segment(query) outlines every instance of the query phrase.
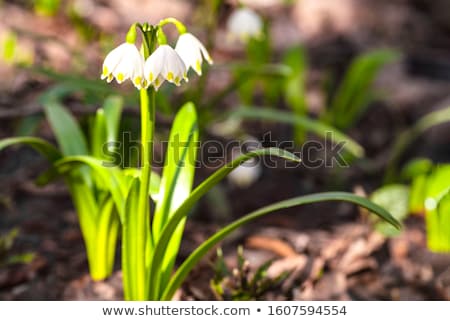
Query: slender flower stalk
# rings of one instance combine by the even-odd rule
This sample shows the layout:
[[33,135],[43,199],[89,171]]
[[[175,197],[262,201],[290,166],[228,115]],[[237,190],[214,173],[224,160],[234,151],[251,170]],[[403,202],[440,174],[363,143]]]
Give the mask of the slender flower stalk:
[[[136,234],[138,238],[138,252],[143,254],[137,256],[136,267],[138,271],[138,279],[143,280],[143,284],[136,284],[137,288],[137,295],[136,300],[144,300],[148,297],[149,287],[147,268],[147,259],[146,255],[149,251],[150,245],[148,241],[152,238],[150,234],[150,224],[149,189],[150,183],[153,153],[153,143],[155,123],[155,90],[151,88],[141,88],[140,93],[141,123],[141,182],[138,199],[138,211],[137,215],[139,215]],[[144,32],[144,39],[143,43],[144,49],[144,59],[147,59],[155,46],[157,29],[150,28]]]

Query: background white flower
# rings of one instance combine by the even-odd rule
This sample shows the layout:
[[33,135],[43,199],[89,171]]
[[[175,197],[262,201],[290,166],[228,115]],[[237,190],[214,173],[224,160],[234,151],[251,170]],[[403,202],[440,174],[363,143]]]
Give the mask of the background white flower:
[[235,185],[241,188],[246,188],[253,184],[253,183],[257,181],[261,174],[262,170],[260,163],[256,159],[251,159],[246,161],[239,166],[231,172],[228,176],[229,181]]
[[183,61],[174,49],[168,45],[161,45],[146,59],[144,66],[144,75],[149,84],[152,84],[156,90],[161,86],[165,79],[166,80],[179,86],[183,79],[187,82],[187,72],[186,67]]
[[119,84],[130,78],[136,88],[140,89],[145,86],[144,71],[144,59],[134,44],[128,43],[124,43],[111,51],[106,57],[103,64],[101,79],[105,79],[110,83],[114,77]]
[[[249,159],[243,163],[231,172],[228,176],[229,181],[233,184],[241,188],[245,188],[248,187],[258,180],[262,172],[262,167],[259,159]],[[244,141],[241,147],[242,150],[246,152],[250,152],[262,147],[262,146],[258,139],[249,135]],[[233,151],[234,158],[240,155],[235,151]]]
[[227,22],[227,29],[230,35],[238,38],[244,41],[248,40],[250,38],[260,38],[263,34],[263,22],[260,16],[254,11],[249,8],[239,8],[232,13],[229,18]]
[[191,68],[199,75],[203,74],[202,73],[201,66],[204,58],[209,64],[213,63],[211,58],[205,47],[203,45],[197,38],[190,33],[185,33],[179,36],[175,49],[183,61],[186,67],[187,71]]

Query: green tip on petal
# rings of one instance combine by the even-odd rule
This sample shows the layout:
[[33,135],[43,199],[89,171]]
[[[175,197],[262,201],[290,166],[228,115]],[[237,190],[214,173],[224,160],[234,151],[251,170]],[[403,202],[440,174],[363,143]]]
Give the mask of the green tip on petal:
[[201,63],[198,59],[196,62],[195,71],[196,69],[197,73],[201,73]]
[[172,72],[168,72],[166,79],[170,81],[172,81],[174,77],[173,73]]
[[121,73],[119,73],[116,78],[119,83],[123,82],[124,78],[124,75]]
[[134,82],[135,86],[136,86],[140,87],[142,82],[142,77],[138,76],[134,78]]

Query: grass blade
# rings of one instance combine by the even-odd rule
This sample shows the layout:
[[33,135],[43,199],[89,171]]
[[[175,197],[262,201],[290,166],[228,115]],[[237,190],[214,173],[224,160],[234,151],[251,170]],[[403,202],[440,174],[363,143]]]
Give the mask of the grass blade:
[[[156,243],[165,225],[177,208],[181,205],[191,192],[194,178],[198,138],[199,134],[195,107],[191,102],[182,107],[176,116],[171,130],[164,168],[159,190],[159,200],[156,207],[152,224],[153,230],[152,236],[154,245]],[[169,279],[179,248],[184,228],[185,220],[181,220],[178,225],[172,236],[164,256],[162,269],[166,272],[156,280],[152,280],[150,292],[158,292],[160,282],[163,284]]]
[[46,115],[55,135],[62,152],[65,156],[76,155],[88,155],[88,149],[85,137],[81,129],[72,115],[66,111],[64,107],[54,99],[48,99],[43,102]]
[[272,122],[280,122],[294,125],[302,127],[306,130],[311,132],[323,138],[327,138],[327,133],[333,133],[332,138],[335,143],[346,142],[343,148],[347,150],[355,156],[360,157],[364,156],[364,148],[352,139],[335,128],[318,121],[305,116],[295,115],[293,113],[276,110],[270,108],[250,107],[243,106],[229,115],[232,117],[262,120]]
[[364,198],[350,193],[338,192],[329,192],[327,193],[321,193],[298,197],[279,202],[262,208],[251,213],[239,219],[228,225],[216,233],[203,243],[187,258],[174,275],[161,298],[163,300],[170,300],[175,292],[180,286],[189,273],[193,268],[203,257],[211,249],[219,242],[236,229],[254,220],[267,214],[278,210],[292,207],[307,204],[325,201],[345,201],[353,203],[363,207],[371,211],[396,227],[400,229],[400,223],[395,220],[386,210]]
[[109,190],[114,200],[122,222],[124,221],[124,212],[125,198],[128,192],[128,183],[127,179],[119,169],[114,167],[104,167],[102,161],[96,158],[89,156],[68,156],[61,159],[55,163],[55,167],[59,170],[61,174],[68,173],[80,166],[87,165],[91,170],[93,175],[94,175],[103,181],[103,185],[109,187]]
[[[133,215],[138,211],[140,181],[138,178],[134,178],[131,184],[130,190],[125,203],[125,216],[122,222],[122,266],[123,280],[125,300],[138,300],[138,292],[136,287],[138,280],[136,279],[139,273],[136,273],[136,269],[140,268],[136,265],[137,259],[137,255],[142,255],[142,253],[137,253],[137,247],[136,243],[137,239],[135,233],[137,229],[136,225],[137,219],[133,219],[137,216]],[[145,284],[145,280],[140,280],[141,284]]]
[[414,126],[402,132],[394,142],[389,159],[388,167],[386,171],[385,178],[386,183],[393,181],[397,171],[397,167],[403,154],[407,149],[418,137],[431,128],[445,123],[450,122],[450,105],[448,107],[432,112],[424,116],[416,122]]
[[376,50],[360,55],[353,60],[347,72],[344,77],[344,79],[333,98],[330,109],[330,116],[334,119],[330,119],[333,124],[342,129],[349,127],[363,111],[372,96],[370,88],[381,67],[396,59],[398,55],[395,51],[389,50]]
[[16,137],[12,138],[7,138],[0,141],[0,151],[10,146],[18,144],[23,144],[28,145],[37,151],[45,157],[51,162],[54,162],[62,157],[61,153],[51,144],[46,141],[39,138],[33,137]]
[[[276,148],[267,148],[265,149],[259,149],[240,156],[218,170],[210,176],[197,187],[193,191],[190,195],[175,211],[167,223],[155,247],[150,269],[150,280],[153,281],[160,277],[159,276],[164,256],[171,238],[178,225],[186,216],[198,200],[232,171],[242,163],[252,158],[262,156],[274,156],[286,159],[287,160],[299,162],[301,160],[290,152]],[[151,297],[152,300],[157,300],[157,297]],[[165,287],[164,283],[161,287]]]
[[106,142],[109,142],[117,140],[119,132],[121,115],[122,115],[123,105],[123,98],[120,96],[109,96],[105,101],[103,107],[105,117],[106,125],[106,138],[107,136]]
[[[306,75],[308,63],[307,62],[306,53],[303,47],[299,46],[287,51],[283,58],[283,62],[292,69],[292,73],[284,80],[284,96],[287,103],[292,110],[294,114],[304,117],[307,112],[307,106],[305,94],[306,94]],[[301,125],[294,125],[294,137],[297,144],[300,144],[304,142],[306,134],[305,128]]]

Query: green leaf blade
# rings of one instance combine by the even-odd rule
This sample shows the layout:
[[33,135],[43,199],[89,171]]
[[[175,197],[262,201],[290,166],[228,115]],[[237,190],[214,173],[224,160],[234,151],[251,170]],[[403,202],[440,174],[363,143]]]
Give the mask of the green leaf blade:
[[[139,267],[136,263],[138,260],[137,256],[142,254],[137,252],[137,238],[135,234],[137,229],[138,229],[136,225],[137,222],[135,213],[137,213],[139,206],[139,195],[140,181],[138,178],[134,178],[131,184],[130,190],[125,202],[125,215],[122,225],[122,268],[125,300],[135,300],[139,299],[139,292],[137,288],[138,284],[137,276],[141,274],[135,272]],[[141,286],[145,284],[146,280],[139,280]]]
[[189,273],[193,268],[203,257],[203,256],[219,242],[236,229],[256,219],[274,211],[301,205],[325,201],[347,201],[363,207],[371,211],[396,227],[400,228],[400,223],[394,218],[383,208],[362,197],[350,193],[340,192],[327,192],[298,197],[283,201],[264,207],[245,216],[235,221],[219,231],[212,236],[195,250],[184,262],[177,271],[166,288],[161,300],[170,300],[175,292],[180,286]]
[[[150,268],[150,281],[159,280],[159,274],[163,261],[164,256],[171,238],[178,225],[185,217],[199,199],[237,167],[244,162],[252,158],[262,156],[274,156],[286,159],[292,161],[300,162],[300,159],[295,155],[287,151],[276,148],[267,148],[253,151],[242,155],[235,159],[218,170],[201,183],[198,187],[196,187],[190,195],[176,210],[165,226],[157,243],[154,250],[153,257]],[[152,297],[153,300],[157,300],[160,297]],[[164,283],[161,287],[165,287]]]
[[272,122],[280,122],[294,125],[302,127],[306,130],[311,132],[323,138],[327,138],[327,133],[333,133],[331,137],[335,143],[345,142],[343,148],[347,150],[355,156],[360,157],[364,156],[364,150],[362,146],[346,135],[335,128],[319,121],[305,116],[295,115],[291,113],[272,109],[270,108],[265,108],[245,106],[239,108],[234,112],[230,114],[231,117],[251,119],[262,120]]
[[37,151],[45,157],[51,162],[55,162],[62,157],[61,153],[51,144],[44,140],[39,138],[33,137],[15,137],[11,138],[7,138],[0,141],[0,151],[10,146],[18,144],[23,144],[28,145]]
[[[154,244],[156,243],[164,227],[174,212],[185,200],[190,195],[194,178],[199,134],[195,106],[191,103],[186,103],[180,110],[175,118],[171,131],[169,141],[163,173],[159,189],[159,200],[156,206],[153,222],[152,223],[153,231],[152,235]],[[158,291],[160,282],[165,283],[165,279],[169,278],[173,266],[178,252],[184,228],[185,219],[179,222],[179,223],[171,238],[164,256],[162,268],[165,272],[160,278],[163,280],[151,280],[152,284],[151,289],[153,297]]]
[[85,136],[72,115],[66,111],[64,107],[54,99],[44,100],[44,107],[47,118],[52,128],[62,152],[65,156],[76,155],[88,155],[88,149]]

